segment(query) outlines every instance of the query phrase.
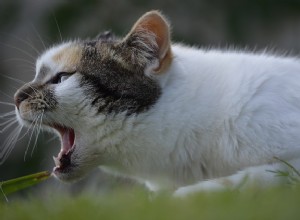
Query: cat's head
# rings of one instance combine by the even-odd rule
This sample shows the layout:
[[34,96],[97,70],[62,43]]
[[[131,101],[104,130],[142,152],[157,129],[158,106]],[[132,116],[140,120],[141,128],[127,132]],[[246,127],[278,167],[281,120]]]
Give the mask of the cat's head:
[[118,39],[107,33],[100,35],[96,40],[80,40],[63,43],[48,50],[37,60],[35,78],[17,91],[15,97],[17,116],[21,123],[29,126],[33,123],[41,123],[44,129],[55,131],[61,138],[61,150],[58,156],[54,158],[56,165],[53,173],[61,180],[71,180],[81,177],[91,169],[101,164],[101,152],[105,146],[98,146],[99,140],[108,129],[100,126],[112,122],[119,117],[125,119],[129,117],[135,117],[139,114],[146,112],[154,106],[161,94],[161,88],[155,76],[164,73],[172,61],[169,26],[164,17],[158,11],[151,11],[142,16],[135,24],[127,36],[122,39]]

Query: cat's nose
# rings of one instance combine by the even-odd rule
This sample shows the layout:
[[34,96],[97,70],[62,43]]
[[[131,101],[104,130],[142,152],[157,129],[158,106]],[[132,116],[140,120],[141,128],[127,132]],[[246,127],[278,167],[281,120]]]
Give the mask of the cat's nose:
[[16,107],[19,109],[19,107],[22,101],[26,100],[29,96],[29,95],[24,92],[22,91],[23,90],[19,91],[15,94],[14,99]]
[[19,109],[20,104],[29,97],[31,96],[30,94],[32,93],[33,89],[30,87],[23,88],[23,87],[21,88],[15,93],[14,98],[15,104],[18,109]]

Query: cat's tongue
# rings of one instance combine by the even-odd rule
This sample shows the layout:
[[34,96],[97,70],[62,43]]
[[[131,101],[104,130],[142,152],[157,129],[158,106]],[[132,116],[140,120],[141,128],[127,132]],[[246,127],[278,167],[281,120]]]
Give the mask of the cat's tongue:
[[72,148],[74,143],[75,135],[74,130],[72,129],[64,129],[63,133],[61,134],[62,136],[62,149],[60,149],[64,152],[62,153],[68,154],[68,153]]

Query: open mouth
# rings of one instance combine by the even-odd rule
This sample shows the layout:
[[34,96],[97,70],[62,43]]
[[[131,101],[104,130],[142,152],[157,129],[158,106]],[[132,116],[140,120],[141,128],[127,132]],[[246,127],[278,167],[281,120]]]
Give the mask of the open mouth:
[[75,134],[74,129],[58,125],[54,125],[53,128],[58,131],[61,137],[61,149],[57,157],[53,157],[55,164],[56,165],[53,171],[55,173],[65,173],[69,171],[72,167],[71,156],[74,150],[75,146]]

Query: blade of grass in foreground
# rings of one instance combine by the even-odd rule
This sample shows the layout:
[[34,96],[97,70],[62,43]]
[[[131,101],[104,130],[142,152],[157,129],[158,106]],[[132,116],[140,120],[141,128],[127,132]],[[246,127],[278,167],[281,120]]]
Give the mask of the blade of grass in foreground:
[[51,173],[47,171],[43,171],[38,173],[32,174],[25,176],[9,180],[1,182],[0,183],[0,194],[3,194],[6,200],[6,195],[10,194],[11,193],[16,192],[25,188],[32,186],[41,182],[47,179],[51,176]]

